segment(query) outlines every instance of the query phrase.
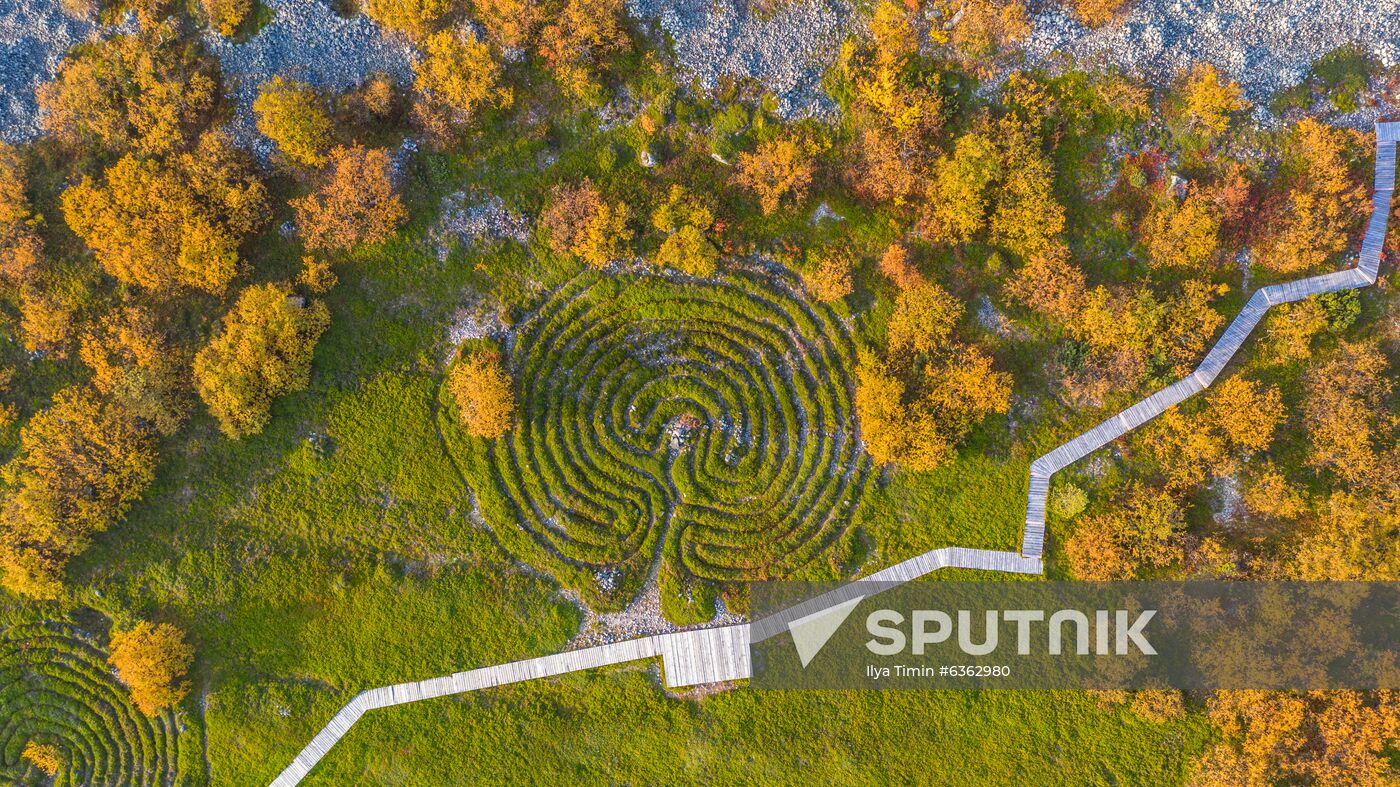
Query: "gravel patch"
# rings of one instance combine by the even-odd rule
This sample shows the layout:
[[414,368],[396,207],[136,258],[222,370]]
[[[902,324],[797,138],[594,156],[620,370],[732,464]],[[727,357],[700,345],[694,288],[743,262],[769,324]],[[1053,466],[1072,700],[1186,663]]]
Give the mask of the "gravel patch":
[[362,13],[348,19],[339,15],[323,0],[264,0],[276,17],[248,41],[241,43],[208,32],[203,41],[211,53],[220,61],[226,86],[238,109],[229,127],[230,135],[264,159],[271,152],[272,143],[257,133],[251,108],[260,84],[275,75],[296,78],[323,90],[338,92],[353,88],[375,73],[384,72],[403,84],[412,79],[413,48],[405,41],[382,35],[377,25]]
[[[1087,30],[1061,8],[1051,7],[1033,15],[1033,33],[1023,47],[1032,62],[1049,63],[1067,52],[1079,62],[1117,66],[1163,85],[1197,61],[1209,62],[1240,84],[1262,121],[1270,120],[1262,107],[1275,92],[1302,82],[1310,64],[1322,55],[1348,44],[1362,45],[1386,67],[1400,62],[1400,15],[1393,0],[1135,0],[1125,17],[1097,30]],[[1368,125],[1374,118],[1374,112],[1353,113],[1340,120],[1351,125]]]
[[721,76],[750,77],[777,96],[779,113],[788,118],[827,114],[836,107],[821,85],[822,76],[837,56],[852,8],[846,0],[800,0],[784,7],[770,17],[761,18],[752,12],[749,0],[628,0],[627,8],[634,17],[657,20],[664,31],[672,37],[678,67],[704,90],[714,90]]
[[499,196],[457,191],[441,199],[438,221],[430,232],[438,258],[444,261],[451,250],[451,240],[457,240],[467,249],[480,241],[508,240],[527,245],[530,235],[530,221],[521,214],[508,210]]
[[0,139],[15,144],[35,137],[42,133],[37,118],[36,88],[56,74],[60,60],[71,46],[96,36],[98,27],[91,22],[73,19],[62,10],[57,0],[0,0]]

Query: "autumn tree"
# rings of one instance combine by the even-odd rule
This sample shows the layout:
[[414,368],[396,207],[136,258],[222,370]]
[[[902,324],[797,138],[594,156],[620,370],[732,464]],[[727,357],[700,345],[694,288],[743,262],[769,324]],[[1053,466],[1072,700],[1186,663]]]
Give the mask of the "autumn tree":
[[545,5],[534,0],[474,0],[473,5],[477,18],[485,29],[489,38],[500,47],[508,49],[521,49],[532,43],[536,33],[546,16]]
[[953,458],[958,443],[989,414],[1008,412],[1011,388],[1011,376],[993,369],[991,358],[976,348],[956,341],[951,334],[962,313],[962,306],[935,284],[925,282],[900,291],[888,327],[884,357],[862,350],[857,368],[855,406],[867,452],[880,464],[893,463],[914,471],[934,470]]
[[549,206],[540,216],[540,223],[550,249],[560,255],[577,257],[594,268],[601,269],[627,253],[632,234],[628,226],[629,211],[623,202],[609,202],[588,178],[573,186],[557,185],[553,189]]
[[260,86],[258,95],[253,104],[259,132],[273,141],[280,152],[294,163],[316,168],[325,162],[325,153],[331,142],[332,122],[323,99],[308,84],[279,76],[275,76]]
[[719,271],[719,251],[711,241],[699,229],[692,225],[686,225],[667,237],[656,254],[655,263],[660,266],[672,268],[697,277],[711,277]]
[[927,282],[903,290],[896,296],[894,309],[887,326],[887,349],[892,356],[902,356],[908,353],[926,355],[946,343],[963,312],[963,307],[958,301],[935,283]]
[[253,0],[201,0],[201,5],[210,28],[227,38],[234,35],[253,10]]
[[1285,162],[1281,168],[1280,185],[1287,190],[1287,200],[1276,208],[1272,217],[1273,229],[1267,233],[1258,249],[1258,256],[1264,266],[1278,273],[1291,274],[1314,268],[1345,249],[1352,230],[1359,223],[1366,200],[1364,186],[1350,169],[1356,140],[1353,133],[1327,126],[1311,118],[1303,118],[1293,129]]
[[813,296],[824,302],[836,302],[852,294],[854,290],[852,277],[856,262],[853,253],[845,246],[830,245],[815,249],[810,252],[807,267],[802,276],[804,283]]
[[1335,491],[1317,505],[1316,515],[1298,527],[1291,553],[1284,562],[1283,571],[1290,578],[1306,581],[1400,581],[1400,554],[1394,549],[1394,532],[1400,525],[1400,504],[1384,496],[1342,491]]
[[1375,344],[1342,342],[1331,357],[1315,365],[1306,376],[1305,421],[1311,443],[1310,463],[1320,469],[1329,470],[1347,484],[1361,485],[1382,479],[1378,446],[1395,446],[1395,425],[1392,419],[1384,418],[1384,404],[1393,389],[1388,375],[1388,361]]
[[882,275],[892,282],[899,290],[908,290],[922,284],[925,280],[923,275],[910,259],[910,255],[907,246],[901,243],[894,243],[887,247],[879,262],[879,269]]
[[0,561],[4,586],[17,593],[48,598],[59,594],[63,567],[67,560],[87,548],[92,537],[120,519],[153,479],[157,456],[154,438],[120,405],[100,399],[87,389],[72,387],[60,390],[49,407],[35,414],[21,431],[20,450],[5,468],[7,485],[3,516],[0,520]]
[[1234,376],[1216,383],[1205,397],[1205,407],[1197,414],[1188,417],[1179,406],[1169,409],[1143,430],[1139,438],[1165,477],[1168,488],[1184,492],[1210,477],[1230,475],[1239,469],[1241,459],[1268,449],[1275,433],[1286,415],[1277,386],[1267,386],[1241,376]]
[[973,131],[958,138],[951,153],[935,162],[927,197],[918,228],[931,242],[955,245],[969,242],[985,227],[992,194],[991,189],[1000,169],[1000,157],[993,141],[985,134]]
[[136,34],[120,34],[76,50],[72,56],[64,60],[54,80],[40,87],[37,94],[44,129],[62,141],[77,145],[97,145],[116,152],[130,149],[149,154],[166,153],[186,143],[207,122],[217,97],[217,86],[209,61],[199,60],[174,31],[164,26]]
[[14,284],[30,281],[38,272],[42,251],[42,243],[36,230],[40,220],[33,212],[26,192],[28,183],[25,165],[16,148],[0,141],[0,280]]
[[458,415],[470,435],[492,439],[502,436],[511,428],[515,409],[515,399],[511,380],[499,354],[493,351],[479,351],[462,358],[448,374],[447,387],[458,407]]
[[119,678],[128,688],[132,702],[146,715],[154,716],[163,709],[175,706],[189,693],[190,683],[184,679],[194,660],[194,648],[186,642],[184,632],[172,624],[141,621],[129,629],[114,630],[111,635],[109,662],[115,669]]
[[1237,375],[1216,383],[1206,396],[1207,407],[1206,414],[1212,426],[1220,432],[1231,447],[1242,452],[1258,452],[1267,450],[1277,429],[1283,421],[1286,414],[1278,386],[1271,386]]
[[1008,294],[1033,310],[1065,326],[1073,324],[1086,301],[1086,281],[1084,273],[1070,261],[1068,249],[1061,245],[1055,245],[1027,260],[1007,284]]
[[740,153],[735,172],[735,182],[741,187],[755,194],[765,215],[772,215],[785,203],[800,203],[806,196],[815,172],[814,147],[793,134],[761,142],[753,152]]
[[1080,519],[1065,545],[1065,553],[1070,569],[1077,578],[1087,581],[1115,581],[1134,578],[1144,567],[1162,568],[1181,561],[1182,555],[1181,536],[1185,528],[1184,513],[1169,494],[1133,484],[1112,509]]
[[329,324],[329,313],[323,303],[305,301],[284,284],[253,285],[243,291],[233,309],[224,317],[222,330],[194,357],[194,376],[198,393],[226,435],[235,439],[260,432],[269,420],[272,400],[284,394],[307,388],[315,344]]
[[1228,127],[1231,114],[1249,108],[1249,103],[1243,99],[1242,91],[1238,84],[1221,76],[1215,67],[1208,63],[1197,63],[1184,77],[1181,88],[1187,116],[1192,124],[1210,134],[1220,134]]
[[502,73],[487,44],[477,39],[474,33],[459,34],[455,31],[442,31],[429,36],[425,44],[425,54],[415,65],[415,88],[423,98],[448,112],[455,126],[468,125],[484,108],[509,106],[512,100],[512,92],[501,84]]
[[1310,298],[1282,305],[1270,310],[1265,322],[1266,351],[1263,356],[1274,363],[1286,363],[1308,359],[1312,356],[1311,340],[1327,327],[1327,316],[1318,299]]
[[336,147],[330,152],[328,165],[317,190],[290,203],[296,210],[298,226],[308,249],[347,250],[359,245],[387,241],[408,216],[390,177],[391,161],[387,150],[369,149],[358,145]]
[[680,185],[671,185],[666,200],[658,205],[651,214],[651,222],[654,229],[662,233],[671,234],[686,226],[692,226],[703,232],[708,232],[715,223],[715,207],[713,199],[696,193]]
[[1189,783],[1195,787],[1267,787],[1274,784],[1379,785],[1390,783],[1393,771],[1388,751],[1395,745],[1400,724],[1400,699],[1394,691],[1359,692],[1346,690],[1299,692],[1248,690],[1216,691],[1207,702],[1207,716],[1223,739],[1209,747],[1196,765]]
[[153,425],[164,435],[173,435],[190,412],[187,357],[182,358],[159,328],[150,312],[138,306],[128,305],[114,310],[81,338],[79,356],[93,372],[92,384],[102,393],[122,405],[134,416]]
[[1211,263],[1217,251],[1221,227],[1220,212],[1204,189],[1193,188],[1182,202],[1178,202],[1169,191],[1161,195],[1146,219],[1143,230],[1148,249],[1150,262],[1154,266],[1193,270],[1203,269]]
[[963,3],[950,0],[941,0],[933,6],[939,17],[931,34],[936,42],[949,44],[962,54],[964,59],[978,68],[987,68],[976,64],[993,58],[998,52],[1024,39],[1031,31],[1030,21],[1024,4],[1018,0],[975,0]]
[[19,291],[20,320],[19,327],[23,346],[28,352],[39,353],[59,359],[67,358],[73,338],[73,331],[79,308],[76,298],[77,294],[62,281],[50,280],[41,285],[27,282]]
[[548,19],[540,33],[539,50],[553,76],[566,95],[588,104],[602,104],[603,90],[600,72],[609,56],[628,47],[630,43],[622,24],[623,0],[564,0],[563,7]]
[[101,184],[86,178],[63,193],[62,206],[68,224],[95,252],[101,266],[119,280],[167,297],[185,286],[219,295],[238,272],[238,244],[266,219],[266,191],[243,156],[220,133],[205,134],[194,151],[157,161],[128,154],[107,170]]
[[1112,20],[1123,8],[1127,4],[1127,0],[1073,0],[1071,5],[1076,16],[1087,26],[1093,28],[1100,27]]
[[365,0],[364,11],[369,17],[386,29],[401,34],[414,41],[421,41],[434,31],[452,9],[451,0]]
[[1008,116],[998,124],[1001,167],[1005,173],[990,220],[989,239],[992,244],[1003,246],[1020,257],[1028,257],[1045,252],[1054,246],[1065,225],[1065,211],[1053,194],[1054,173],[1050,163],[1040,150],[1039,140],[1027,124]]

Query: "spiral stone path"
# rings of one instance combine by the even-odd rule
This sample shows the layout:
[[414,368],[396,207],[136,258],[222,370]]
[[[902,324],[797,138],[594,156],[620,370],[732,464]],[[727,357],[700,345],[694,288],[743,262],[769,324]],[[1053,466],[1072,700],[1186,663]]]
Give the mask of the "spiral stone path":
[[169,710],[152,719],[134,707],[106,661],[107,655],[73,629],[60,623],[44,622],[16,625],[0,632],[0,777],[13,784],[28,767],[20,755],[29,742],[54,746],[65,765],[57,778],[59,784],[123,787],[143,785],[171,785],[176,784],[180,738],[177,720]]
[[[828,307],[808,303],[794,280],[772,271],[738,270],[713,280],[652,273],[581,274],[556,291],[512,333],[508,358],[521,394],[513,428],[490,445],[490,460],[473,482],[483,514],[501,544],[517,558],[554,575],[591,598],[630,599],[660,557],[672,577],[715,582],[788,577],[812,563],[846,532],[871,465],[858,441],[850,384],[855,347]],[[596,578],[602,571],[609,578],[604,589]]]
[[1394,187],[1397,143],[1400,139],[1400,123],[1376,123],[1376,172],[1372,211],[1356,268],[1262,288],[1255,293],[1193,374],[1141,401],[1032,462],[1026,520],[1020,553],[954,548],[932,550],[769,617],[748,624],[694,629],[652,636],[462,672],[438,678],[368,690],[353,698],[294,759],[272,784],[287,787],[299,783],[365,711],[382,707],[660,656],[667,687],[750,678],[749,644],[780,634],[796,622],[841,603],[868,595],[862,583],[907,582],[945,567],[1034,574],[1042,573],[1046,497],[1052,475],[1211,385],[1270,307],[1323,293],[1370,286],[1376,282]]

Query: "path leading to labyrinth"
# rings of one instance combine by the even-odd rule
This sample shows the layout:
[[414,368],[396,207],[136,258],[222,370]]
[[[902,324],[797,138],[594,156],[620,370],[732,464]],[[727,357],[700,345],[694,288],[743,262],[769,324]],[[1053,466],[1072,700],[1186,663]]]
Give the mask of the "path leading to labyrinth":
[[1193,373],[1106,420],[1031,462],[1027,512],[1020,553],[950,547],[933,550],[849,583],[829,593],[752,623],[690,630],[644,637],[364,691],[346,704],[272,783],[278,787],[296,785],[367,710],[660,656],[667,687],[678,687],[748,678],[751,674],[749,647],[752,642],[762,641],[786,631],[790,624],[848,600],[865,596],[864,582],[908,582],[945,567],[1032,574],[1042,573],[1046,499],[1052,475],[1211,385],[1270,307],[1319,294],[1369,286],[1377,277],[1395,180],[1396,144],[1400,139],[1400,122],[1376,124],[1376,172],[1372,211],[1356,268],[1268,286],[1256,291]]

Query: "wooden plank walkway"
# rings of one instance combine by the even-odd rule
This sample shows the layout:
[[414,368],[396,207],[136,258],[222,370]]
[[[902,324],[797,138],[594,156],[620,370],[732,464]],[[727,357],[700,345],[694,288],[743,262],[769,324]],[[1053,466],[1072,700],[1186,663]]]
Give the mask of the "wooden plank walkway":
[[1033,461],[1031,467],[1027,511],[1021,549],[1023,556],[1038,558],[1043,555],[1046,502],[1051,478],[1054,474],[1159,415],[1211,385],[1242,346],[1269,308],[1320,294],[1369,286],[1376,282],[1395,183],[1396,144],[1400,139],[1400,123],[1376,123],[1377,152],[1372,211],[1366,230],[1357,267],[1265,287],[1255,292],[1192,374],[1137,403]]
[[1400,123],[1377,123],[1376,189],[1358,267],[1263,288],[1254,294],[1192,374],[1142,400],[1032,462],[1025,525],[1020,553],[950,547],[935,549],[843,585],[830,592],[751,623],[667,633],[460,672],[453,675],[365,690],[345,705],[272,783],[276,787],[296,785],[367,710],[652,658],[660,658],[666,685],[672,688],[751,677],[750,644],[785,632],[789,623],[851,599],[862,598],[946,567],[1031,574],[1041,574],[1046,500],[1052,475],[1210,386],[1271,307],[1322,293],[1364,287],[1376,281],[1395,179],[1396,143],[1400,141]]

